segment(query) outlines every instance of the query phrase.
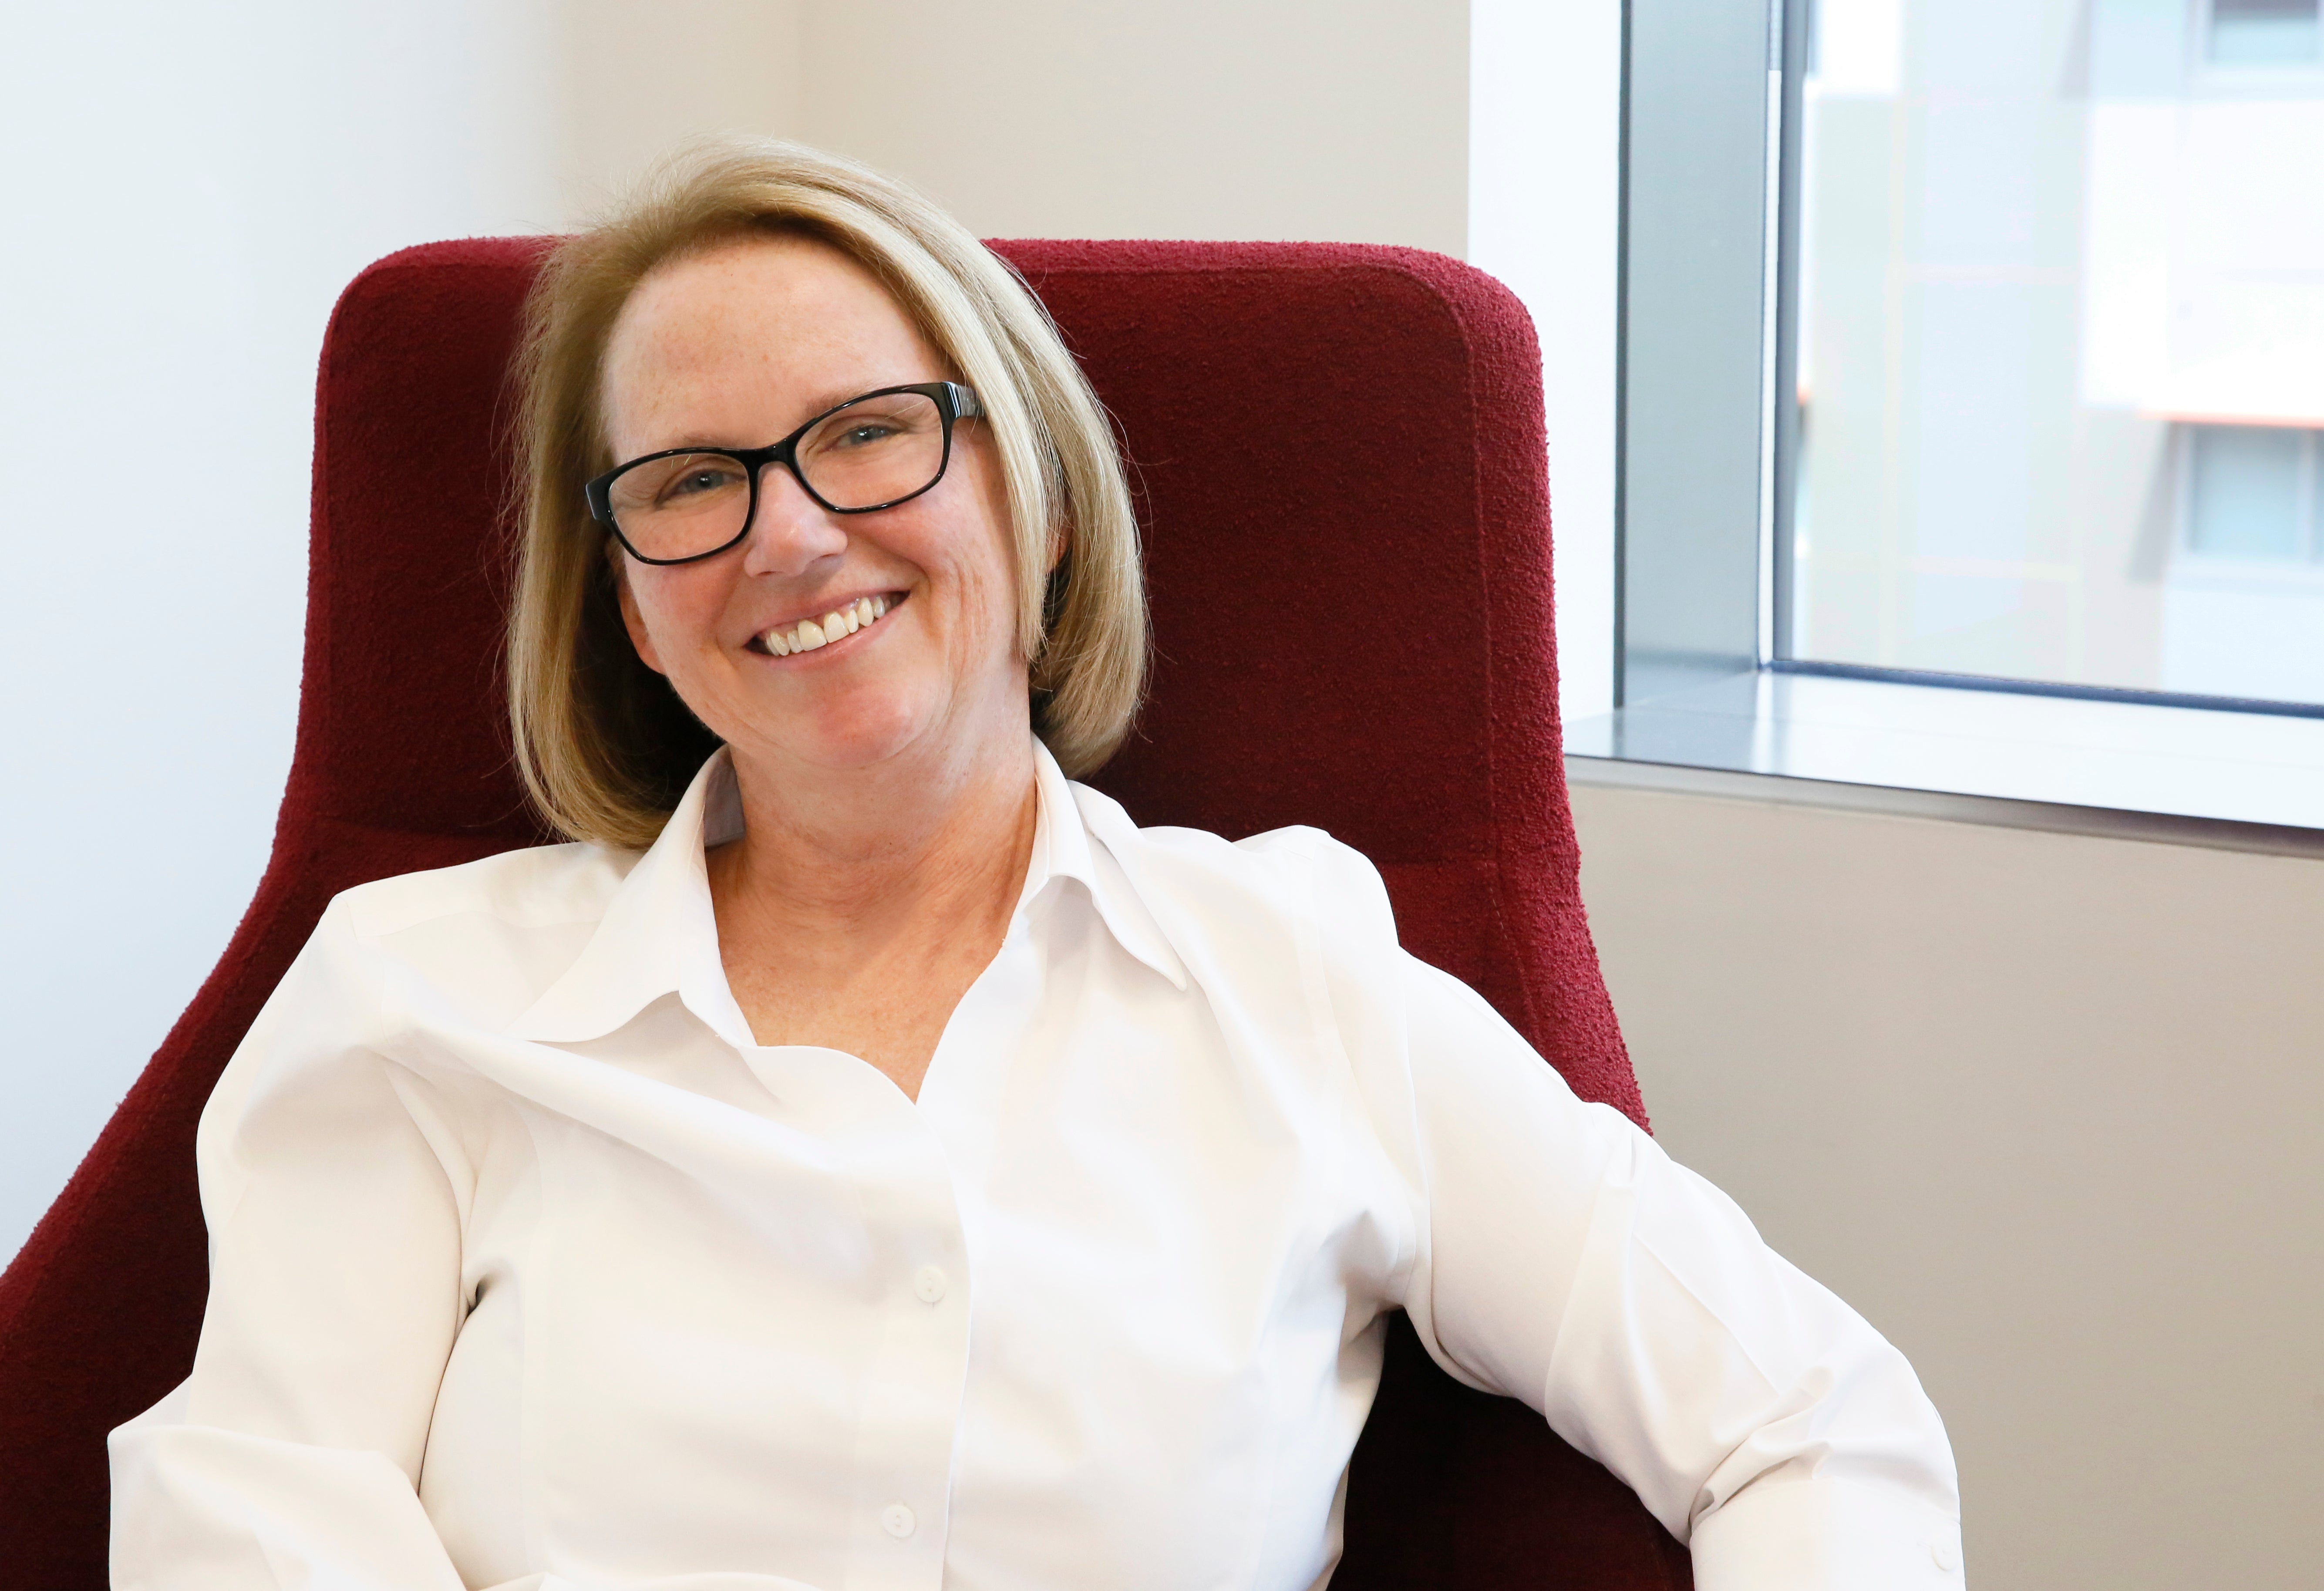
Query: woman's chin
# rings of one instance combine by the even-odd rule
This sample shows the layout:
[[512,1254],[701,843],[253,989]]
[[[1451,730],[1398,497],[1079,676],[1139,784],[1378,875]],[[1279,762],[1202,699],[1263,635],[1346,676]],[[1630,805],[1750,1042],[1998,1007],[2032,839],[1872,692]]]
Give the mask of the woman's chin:
[[938,715],[887,692],[850,693],[846,699],[823,704],[804,721],[795,720],[773,739],[785,761],[840,772],[862,770],[901,759],[925,740]]

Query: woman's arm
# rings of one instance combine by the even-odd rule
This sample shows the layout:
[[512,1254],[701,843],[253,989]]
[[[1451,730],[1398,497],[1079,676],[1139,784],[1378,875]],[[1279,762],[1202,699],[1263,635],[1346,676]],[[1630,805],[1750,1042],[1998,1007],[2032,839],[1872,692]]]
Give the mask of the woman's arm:
[[1944,1428],[1905,1359],[1853,1310],[1768,1248],[1733,1201],[1678,1164],[1618,1111],[1582,1102],[1483,1000],[1446,973],[1400,957],[1416,1142],[1426,1200],[1427,1251],[1413,1279],[1413,1317],[1434,1354],[1457,1375],[1535,1406],[1566,1440],[1607,1465],[1692,1552],[1701,1591],[1852,1591],[1959,1585],[1958,1480]]
[[384,1053],[396,1041],[358,941],[335,907],[283,980],[228,1068],[204,1115],[198,1145],[202,1196],[210,1232],[210,1293],[193,1373],[162,1404],[113,1433],[112,1585],[124,1591],[272,1591],[280,1585],[314,1585],[394,1591],[460,1591],[461,1583],[415,1494],[438,1384],[462,1316],[457,1147],[424,1086]]

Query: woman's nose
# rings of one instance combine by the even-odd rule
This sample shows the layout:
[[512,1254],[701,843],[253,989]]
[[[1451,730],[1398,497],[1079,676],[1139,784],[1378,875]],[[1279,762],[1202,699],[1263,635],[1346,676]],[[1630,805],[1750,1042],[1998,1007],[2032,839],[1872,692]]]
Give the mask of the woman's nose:
[[790,470],[777,462],[762,466],[755,513],[747,540],[744,568],[747,573],[789,577],[804,574],[819,560],[844,552],[849,536],[836,517],[808,495]]

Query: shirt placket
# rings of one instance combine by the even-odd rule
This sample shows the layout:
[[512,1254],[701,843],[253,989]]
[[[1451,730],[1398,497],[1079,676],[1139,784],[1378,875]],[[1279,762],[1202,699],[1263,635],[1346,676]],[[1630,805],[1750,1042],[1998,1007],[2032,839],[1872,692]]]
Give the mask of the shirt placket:
[[855,1494],[846,1591],[936,1591],[942,1582],[953,1464],[970,1352],[969,1255],[950,1170],[937,1137],[913,1106],[891,1090],[876,1124],[876,1142],[867,1144],[860,1192],[878,1270],[865,1327],[876,1338],[863,1382],[855,1453]]

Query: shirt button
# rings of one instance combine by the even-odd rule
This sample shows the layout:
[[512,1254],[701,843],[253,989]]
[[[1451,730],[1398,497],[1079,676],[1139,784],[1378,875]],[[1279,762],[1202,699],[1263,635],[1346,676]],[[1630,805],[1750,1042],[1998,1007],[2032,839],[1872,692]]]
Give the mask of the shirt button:
[[1956,1557],[1950,1543],[1941,1541],[1932,1546],[1931,1556],[1935,1567],[1941,1571],[1950,1573],[1956,1566]]
[[910,1508],[897,1503],[885,1508],[881,1516],[881,1526],[890,1536],[899,1540],[911,1536],[916,1527],[916,1517]]
[[920,1266],[914,1278],[914,1288],[917,1297],[925,1303],[934,1305],[944,1298],[947,1290],[948,1280],[945,1272],[935,1264]]

